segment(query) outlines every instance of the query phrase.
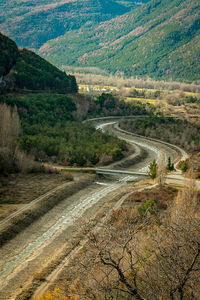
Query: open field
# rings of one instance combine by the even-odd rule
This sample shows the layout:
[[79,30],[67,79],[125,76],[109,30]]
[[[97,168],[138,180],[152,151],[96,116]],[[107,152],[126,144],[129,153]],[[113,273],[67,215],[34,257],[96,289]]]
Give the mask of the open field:
[[[188,102],[188,97],[192,97],[200,100],[200,94],[197,85],[197,92],[192,91],[194,87],[192,86],[186,88],[190,89],[191,87],[191,91],[185,91],[183,87],[177,85],[175,89],[171,89],[167,90],[161,86],[157,86],[153,89],[151,85],[142,87],[127,87],[124,82],[123,86],[111,84],[112,85],[101,83],[103,84],[94,84],[80,83],[79,85],[80,93],[85,94],[94,98],[104,92],[107,93],[111,93],[115,96],[128,102],[137,101],[144,103],[148,103],[154,106],[157,106],[159,111],[164,113],[164,115],[181,118],[186,118],[187,120],[200,125],[200,107],[199,102],[194,103]],[[129,85],[129,83],[126,84]]]
[[[134,101],[140,101],[144,103],[148,103],[154,105],[159,105],[162,107],[167,107],[170,103],[174,105],[174,103],[178,103],[178,107],[177,111],[180,111],[180,102],[185,102],[184,106],[188,105],[187,104],[187,97],[191,97],[199,99],[200,94],[195,92],[188,92],[180,90],[169,90],[146,88],[128,87],[124,86],[120,88],[120,87],[112,85],[99,85],[79,84],[79,92],[91,96],[97,96],[104,92],[107,93],[111,93],[114,95],[118,96],[122,99],[129,102]],[[188,109],[191,110],[193,104],[189,102]],[[199,112],[198,110],[197,116]]]
[[63,66],[62,69],[68,73],[70,72],[72,74],[76,77],[78,85],[82,87],[86,86],[105,87],[109,87],[113,89],[130,88],[143,89],[149,90],[149,92],[153,92],[158,90],[161,91],[178,91],[191,93],[193,94],[187,94],[193,96],[200,93],[200,84],[195,84],[191,83],[191,84],[179,82],[171,81],[159,81],[153,80],[149,78],[142,78],[126,77],[109,74],[97,74],[92,72],[85,74],[72,69],[68,69],[68,68]]
[[153,99],[143,98],[139,98],[127,97],[126,96],[125,101],[129,102],[136,101],[140,101],[145,103],[149,103],[153,105],[164,104],[162,105],[167,105],[167,102],[163,100]]

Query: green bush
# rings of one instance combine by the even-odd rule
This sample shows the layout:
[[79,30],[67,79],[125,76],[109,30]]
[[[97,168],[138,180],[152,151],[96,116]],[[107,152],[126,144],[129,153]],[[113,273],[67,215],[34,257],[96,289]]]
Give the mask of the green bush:
[[183,160],[185,161],[181,161],[179,164],[179,166],[182,172],[185,173],[188,169],[188,160]]
[[200,130],[200,126],[198,124],[194,124],[186,120],[176,119],[172,117],[156,116],[155,115],[145,119],[129,120],[120,120],[120,127],[125,130],[142,135],[147,136],[154,138],[160,139],[162,140],[182,147],[188,151],[199,151]]
[[141,217],[145,217],[148,213],[152,215],[156,213],[157,211],[157,206],[155,202],[156,201],[151,200],[147,200],[143,205],[137,207],[139,213]]
[[122,116],[135,115],[137,114],[144,115],[147,113],[146,110],[145,105],[139,102],[133,103],[126,102],[115,97],[111,94],[106,93],[102,93],[102,95],[98,96],[91,107],[90,106],[89,115],[90,117],[101,116],[111,116],[109,115],[115,116],[113,115]]

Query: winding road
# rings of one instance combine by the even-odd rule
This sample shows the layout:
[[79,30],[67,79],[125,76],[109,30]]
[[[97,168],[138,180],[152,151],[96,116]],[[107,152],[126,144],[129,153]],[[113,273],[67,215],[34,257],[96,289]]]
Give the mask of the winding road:
[[[0,250],[0,300],[14,299],[18,299],[17,295],[31,283],[33,276],[39,271],[48,266],[69,242],[76,233],[77,229],[81,227],[83,220],[89,220],[99,209],[104,204],[112,197],[122,191],[127,189],[127,183],[132,177],[131,172],[135,172],[134,180],[139,180],[139,174],[144,174],[148,172],[148,167],[153,158],[157,160],[162,159],[166,161],[169,156],[175,161],[187,158],[187,153],[178,147],[152,139],[148,139],[120,130],[117,125],[117,119],[98,119],[96,127],[102,130],[108,130],[122,139],[133,145],[135,149],[135,153],[128,158],[132,161],[135,157],[135,163],[124,169],[118,166],[119,162],[100,169],[107,171],[107,173],[109,169],[111,173],[117,170],[124,176],[117,177],[114,182],[103,180],[99,182],[95,182],[88,187],[65,199],[60,203],[54,207],[38,220],[33,223],[11,240],[4,245]],[[184,179],[178,170],[171,177],[172,181],[176,180],[180,181]],[[147,154],[143,160],[136,160],[141,153],[141,148],[145,150]],[[42,201],[42,197],[33,201]],[[24,210],[15,213],[24,213]],[[92,120],[93,124],[96,121]],[[8,222],[9,218],[5,220]]]

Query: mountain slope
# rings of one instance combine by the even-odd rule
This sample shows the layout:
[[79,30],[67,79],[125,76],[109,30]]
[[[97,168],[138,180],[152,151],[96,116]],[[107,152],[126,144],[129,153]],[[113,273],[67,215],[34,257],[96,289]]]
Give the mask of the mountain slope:
[[0,93],[27,90],[40,91],[47,91],[63,93],[72,93],[77,92],[78,88],[77,87],[76,80],[74,76],[67,75],[45,60],[34,53],[26,49],[19,50],[14,42],[5,36],[0,33]]
[[180,0],[153,0],[145,5],[128,13],[87,29],[72,30],[57,40],[48,42],[38,52],[58,66],[68,65],[83,66],[93,66],[102,68],[112,72],[120,71],[129,76],[149,76],[158,79],[170,79],[184,81],[191,81],[199,79],[200,67],[200,5],[199,1],[187,0],[180,1]]
[[120,1],[118,0],[33,0],[20,1],[10,0],[1,0],[0,7],[0,31],[14,39],[20,47],[25,47],[37,49],[44,43],[50,39],[54,39],[66,33],[68,30],[77,29],[85,25],[89,27],[95,23],[107,20],[127,12],[141,4],[150,0],[137,1],[127,0]]

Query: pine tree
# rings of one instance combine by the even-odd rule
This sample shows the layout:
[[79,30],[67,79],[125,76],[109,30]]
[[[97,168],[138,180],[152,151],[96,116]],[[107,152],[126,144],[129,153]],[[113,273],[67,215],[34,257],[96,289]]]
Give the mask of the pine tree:
[[155,179],[157,175],[157,164],[155,158],[153,161],[149,166],[149,174],[150,178]]

